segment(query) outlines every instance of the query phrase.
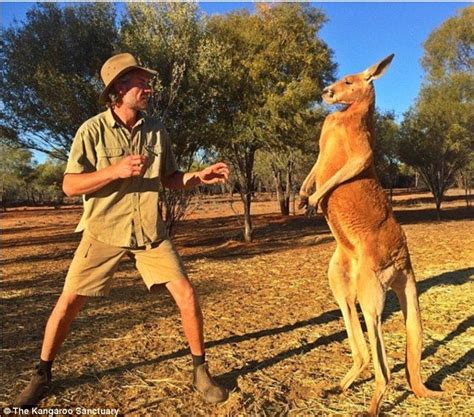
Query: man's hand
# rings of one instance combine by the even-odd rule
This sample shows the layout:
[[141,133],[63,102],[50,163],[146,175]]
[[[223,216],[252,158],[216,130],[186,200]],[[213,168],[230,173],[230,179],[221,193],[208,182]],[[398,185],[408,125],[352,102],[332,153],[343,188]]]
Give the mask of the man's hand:
[[87,195],[99,190],[108,184],[120,178],[126,178],[143,175],[147,167],[147,157],[140,155],[129,155],[115,164],[93,172],[73,174],[68,173],[64,175],[63,186],[64,193],[69,196]]
[[227,165],[221,162],[222,163],[217,163],[206,168],[201,171],[184,173],[179,171],[176,171],[172,174],[161,179],[162,185],[167,188],[174,189],[189,189],[204,184],[210,185],[220,183],[225,183],[229,176],[229,169]]
[[113,169],[113,174],[116,179],[122,178],[128,178],[134,176],[139,176],[143,175],[147,167],[147,156],[141,155],[129,155],[116,164],[111,166],[112,171]]
[[201,183],[210,185],[218,183],[224,183],[228,180],[229,174],[229,167],[224,163],[220,162],[210,166],[197,173]]

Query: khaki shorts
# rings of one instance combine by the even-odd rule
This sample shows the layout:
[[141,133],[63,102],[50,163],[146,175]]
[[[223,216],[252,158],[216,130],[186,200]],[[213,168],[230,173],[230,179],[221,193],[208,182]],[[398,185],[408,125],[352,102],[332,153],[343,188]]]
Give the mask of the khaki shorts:
[[100,242],[84,232],[82,239],[76,251],[65,280],[64,291],[86,296],[103,296],[109,293],[113,276],[122,258],[127,255],[131,256],[136,262],[136,266],[149,290],[155,285],[162,284],[178,279],[187,278],[186,270],[183,263],[172,242],[166,239],[148,247],[135,249],[130,248],[116,247]]

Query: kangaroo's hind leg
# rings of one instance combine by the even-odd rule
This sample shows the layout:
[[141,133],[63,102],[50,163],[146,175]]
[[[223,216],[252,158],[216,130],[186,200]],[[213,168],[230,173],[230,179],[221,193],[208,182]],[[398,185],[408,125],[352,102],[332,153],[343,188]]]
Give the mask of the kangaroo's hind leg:
[[353,365],[340,383],[340,387],[342,391],[347,390],[361,372],[367,367],[370,360],[369,352],[364,337],[356,308],[356,290],[355,281],[351,275],[351,263],[349,258],[338,248],[337,248],[330,262],[328,274],[330,286],[336,300],[341,310],[347,332],[353,359]]
[[406,372],[408,381],[411,388],[417,397],[437,396],[443,393],[439,391],[433,391],[427,388],[422,381],[421,374],[422,335],[422,325],[415,280],[413,272],[411,269],[399,273],[391,285],[399,300],[404,315],[407,335],[406,350]]
[[382,401],[390,380],[390,371],[387,360],[382,333],[382,314],[385,302],[386,291],[382,283],[382,279],[388,279],[387,276],[382,277],[381,275],[388,275],[389,270],[377,273],[374,267],[364,259],[359,266],[358,270],[357,285],[357,296],[363,313],[367,328],[372,353],[375,376],[375,390],[371,400],[368,413],[372,417],[378,415],[380,407]]

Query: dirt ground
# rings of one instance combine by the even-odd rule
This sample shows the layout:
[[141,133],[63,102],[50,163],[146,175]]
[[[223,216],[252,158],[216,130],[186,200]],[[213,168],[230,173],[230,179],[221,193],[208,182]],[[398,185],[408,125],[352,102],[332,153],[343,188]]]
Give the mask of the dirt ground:
[[[352,365],[349,346],[341,315],[329,288],[326,273],[335,243],[321,215],[309,219],[300,212],[288,217],[280,217],[275,201],[257,201],[254,205],[255,243],[247,244],[240,242],[239,205],[211,199],[205,201],[179,226],[175,241],[199,294],[204,313],[207,356],[211,370],[220,382],[232,390],[229,401],[218,405],[205,405],[190,386],[192,368],[177,309],[167,293],[148,294],[131,261],[123,262],[115,277],[114,289],[108,298],[91,299],[76,320],[53,368],[55,382],[51,395],[40,403],[41,407],[82,408],[118,408],[121,416],[348,416],[366,410],[374,387],[372,372],[367,370],[345,394],[337,394],[334,388]],[[389,293],[385,309],[383,330],[393,380],[382,407],[382,416],[473,416],[474,309],[473,304],[474,246],[473,209],[466,209],[464,201],[453,194],[445,205],[441,221],[437,221],[429,195],[400,195],[395,196],[395,211],[406,232],[418,283],[424,328],[423,374],[429,387],[441,387],[446,393],[443,399],[417,399],[408,388],[403,367],[405,342],[402,316],[394,296]],[[80,237],[72,232],[83,210],[79,206],[59,209],[12,210],[1,214],[1,306],[2,326],[0,407],[10,406],[16,393],[27,383],[38,357],[45,323],[61,290],[66,272]]]

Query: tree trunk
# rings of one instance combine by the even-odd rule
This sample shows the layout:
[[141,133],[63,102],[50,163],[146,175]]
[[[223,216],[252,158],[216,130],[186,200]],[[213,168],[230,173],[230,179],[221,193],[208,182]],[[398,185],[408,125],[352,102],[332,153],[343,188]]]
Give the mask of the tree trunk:
[[242,193],[242,199],[244,207],[244,241],[248,243],[252,242],[253,236],[253,228],[251,216],[251,191],[246,192]]
[[242,200],[244,208],[244,240],[249,243],[252,242],[253,228],[251,217],[251,209],[252,195],[254,184],[253,172],[256,148],[250,146],[246,150],[244,154],[240,153],[237,147],[234,146],[235,156],[235,164],[239,171],[238,175],[241,200]]
[[471,204],[470,199],[471,190],[470,183],[470,179],[471,175],[469,170],[467,170],[461,172],[461,179],[462,185],[464,189],[465,194],[466,206],[470,207]]
[[288,216],[290,213],[290,200],[292,185],[292,172],[293,164],[291,160],[289,160],[287,164],[286,177],[286,184],[284,202],[284,212],[282,212],[282,214]]
[[439,170],[432,170],[426,171],[421,171],[421,175],[428,186],[434,198],[437,218],[437,220],[441,220],[441,205],[444,198],[444,194],[446,186],[443,182],[444,178],[442,174]]
[[293,190],[292,195],[292,215],[295,216],[296,214],[296,194]]
[[436,213],[438,222],[440,219],[441,221],[441,199],[439,197],[435,197]]
[[435,203],[437,219],[438,221],[441,220],[441,205],[443,200],[444,194],[444,190],[439,182],[435,184],[434,192],[433,192]]
[[281,170],[274,168],[273,171],[275,183],[276,195],[277,199],[280,209],[281,215],[289,215],[289,201],[286,191],[284,192],[282,184],[281,175]]
[[284,216],[288,216],[289,214],[289,198],[288,198],[285,196],[280,202],[280,206],[281,214]]

